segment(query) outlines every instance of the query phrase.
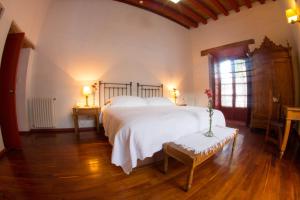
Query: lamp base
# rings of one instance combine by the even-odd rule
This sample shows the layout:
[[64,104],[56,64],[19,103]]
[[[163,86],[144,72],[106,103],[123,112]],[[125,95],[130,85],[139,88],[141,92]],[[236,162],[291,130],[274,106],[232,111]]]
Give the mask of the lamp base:
[[214,135],[212,131],[210,130],[204,134],[206,137],[213,137]]
[[88,96],[86,96],[86,102],[85,107],[89,107],[88,102]]

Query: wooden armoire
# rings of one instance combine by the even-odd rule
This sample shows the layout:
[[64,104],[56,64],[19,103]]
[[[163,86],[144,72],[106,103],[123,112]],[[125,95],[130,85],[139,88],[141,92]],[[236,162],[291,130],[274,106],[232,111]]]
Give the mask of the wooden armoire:
[[259,128],[266,129],[268,119],[272,112],[272,105],[271,105],[274,101],[278,101],[282,105],[294,105],[294,81],[292,61],[290,51],[291,53],[291,47],[284,47],[280,45],[277,45],[269,39],[270,38],[265,37],[263,42],[260,47],[256,49],[251,53],[253,69],[252,67],[252,74],[251,78],[252,88],[251,94],[252,98],[251,105],[251,117],[250,128]]

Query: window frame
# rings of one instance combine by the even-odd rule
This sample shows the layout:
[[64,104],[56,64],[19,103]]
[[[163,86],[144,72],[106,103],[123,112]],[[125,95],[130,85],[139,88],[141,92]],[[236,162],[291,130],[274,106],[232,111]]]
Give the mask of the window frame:
[[[220,94],[219,103],[220,107],[227,108],[248,109],[248,92],[249,94],[248,87],[247,66],[247,60],[244,58],[228,58],[226,59],[221,60],[223,61],[218,62],[217,66],[219,69],[218,68],[219,86],[219,96]],[[229,83],[222,84],[222,76],[220,68],[220,64],[223,62],[227,62],[225,61],[230,61],[232,77],[231,75],[232,82],[231,80],[232,90],[232,95],[227,95],[229,94],[222,95],[222,85],[227,85],[231,84]],[[239,73],[236,70],[236,60],[243,60],[243,61],[245,64],[246,79],[245,82],[242,82],[236,83],[236,73]],[[245,85],[247,89],[247,93],[244,95],[237,95],[236,92],[236,84],[238,84]],[[236,104],[236,100],[238,96],[242,96],[246,98],[246,103],[244,107],[237,107]],[[231,96],[232,98],[232,106],[224,106],[222,103],[222,97],[225,96]]]

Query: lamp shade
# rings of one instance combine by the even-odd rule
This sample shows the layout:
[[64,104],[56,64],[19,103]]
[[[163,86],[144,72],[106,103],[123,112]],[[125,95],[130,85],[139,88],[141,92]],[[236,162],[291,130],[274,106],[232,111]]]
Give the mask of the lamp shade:
[[89,96],[92,92],[91,87],[89,86],[84,86],[83,89],[83,95],[85,96]]
[[291,24],[299,21],[299,16],[296,9],[289,9],[287,10],[286,11],[286,15],[288,22],[289,23]]
[[177,3],[181,0],[169,0],[172,1],[173,3]]

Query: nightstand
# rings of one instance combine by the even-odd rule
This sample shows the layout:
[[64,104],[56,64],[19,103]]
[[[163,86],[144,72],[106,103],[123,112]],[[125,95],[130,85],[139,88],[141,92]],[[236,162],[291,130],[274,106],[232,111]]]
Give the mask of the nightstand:
[[96,125],[97,132],[99,132],[99,118],[101,110],[101,107],[73,107],[73,116],[75,132],[79,137],[79,116],[82,115],[86,116],[90,116],[94,117],[95,121],[95,125]]
[[175,104],[178,106],[186,106],[188,105],[184,103],[182,104]]

